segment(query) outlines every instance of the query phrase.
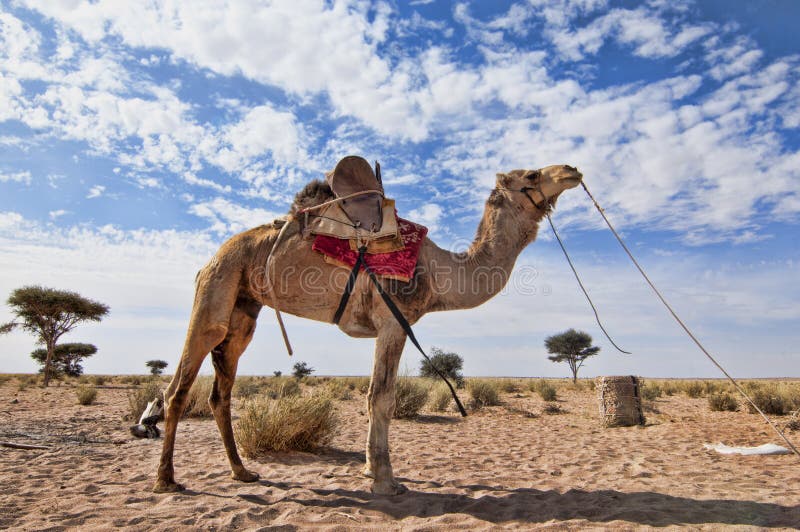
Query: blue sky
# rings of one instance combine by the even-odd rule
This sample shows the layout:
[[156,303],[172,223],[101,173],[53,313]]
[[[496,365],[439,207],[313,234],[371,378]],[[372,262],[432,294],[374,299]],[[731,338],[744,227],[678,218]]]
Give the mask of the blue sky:
[[[80,327],[66,339],[97,343],[100,352],[84,364],[90,373],[142,373],[146,359],[160,358],[177,363],[191,306],[194,275],[229,235],[284,214],[295,191],[352,152],[381,161],[388,195],[395,197],[401,215],[429,225],[431,237],[443,247],[462,248],[471,241],[496,172],[564,163],[580,167],[593,192],[669,300],[722,363],[740,376],[800,376],[797,237],[800,192],[800,40],[792,24],[800,18],[800,4],[789,0],[612,2],[605,0],[452,3],[448,2],[236,2],[0,1],[0,295],[29,283],[72,289],[111,305],[112,313],[102,324]],[[519,258],[517,275],[503,294],[475,310],[428,315],[417,326],[420,341],[463,354],[467,375],[564,376],[566,369],[546,361],[543,338],[570,327],[586,329],[604,350],[582,370],[585,375],[717,376],[716,372],[658,305],[579,189],[563,195],[554,218],[612,335],[634,356],[618,355],[601,335],[548,229]],[[371,367],[372,341],[349,339],[332,326],[289,317],[286,321],[300,359],[326,374],[366,374]],[[241,373],[265,374],[290,368],[272,314],[264,312],[251,348],[239,364]],[[0,372],[32,371],[33,338],[18,332],[0,339]],[[419,357],[407,348],[403,365],[415,373]]]

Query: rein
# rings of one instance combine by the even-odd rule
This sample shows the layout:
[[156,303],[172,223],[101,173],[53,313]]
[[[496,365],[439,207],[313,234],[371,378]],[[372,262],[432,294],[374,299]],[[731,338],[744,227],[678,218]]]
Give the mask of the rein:
[[[684,331],[704,354],[724,375],[728,379],[754,410],[758,412],[761,416],[788,446],[794,454],[800,457],[800,451],[755,403],[739,384],[720,364],[708,351],[684,323],[647,275],[623,240],[607,218],[605,213],[588,189],[585,183],[581,180],[582,187],[625,252],[639,272],[661,302]],[[620,351],[626,354],[630,354],[617,346],[609,336],[599,319],[598,313],[580,279],[563,243],[560,238],[548,213],[552,210],[552,206],[547,198],[539,188],[525,187],[518,189],[512,189],[497,187],[497,189],[522,193],[527,197],[536,208],[543,211],[582,290],[593,310],[598,324],[608,340]],[[543,209],[528,193],[529,189],[540,193],[546,205]]]
[[[605,336],[614,347],[622,353],[629,355],[633,353],[624,350],[617,345],[606,330],[601,321],[598,312],[585,287],[553,223],[549,213],[553,208],[549,200],[539,187],[526,187],[518,189],[513,189],[501,187],[497,187],[497,190],[523,193],[534,206],[539,210],[543,211],[554,234],[578,283],[594,314],[597,324]],[[538,204],[528,192],[532,190],[539,193],[542,197],[542,201],[546,204],[544,207]]]

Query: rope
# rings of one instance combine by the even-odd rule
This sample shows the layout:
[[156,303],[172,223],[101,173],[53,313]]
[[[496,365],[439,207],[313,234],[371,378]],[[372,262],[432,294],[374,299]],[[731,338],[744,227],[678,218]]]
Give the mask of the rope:
[[606,330],[600,320],[598,312],[582,282],[578,273],[572,262],[568,253],[554,225],[548,212],[545,210],[545,214],[553,232],[581,289],[592,309],[597,323],[607,339],[621,353],[630,355],[632,353],[622,349],[615,343]]
[[334,203],[338,203],[354,197],[369,194],[377,194],[384,198],[383,192],[378,190],[362,190],[354,193],[339,197],[333,199],[319,204],[301,209],[297,211],[298,214],[302,214],[311,211],[316,210]]
[[645,280],[672,316],[705,355],[727,378],[747,401],[775,431],[799,458],[800,452],[788,439],[785,435],[764,413],[741,387],[738,383],[715,359],[705,348],[679,317],[650,279],[636,260],[633,255],[606,216],[603,209],[599,205],[582,180],[581,183],[582,186],[607,225],[631,260]]

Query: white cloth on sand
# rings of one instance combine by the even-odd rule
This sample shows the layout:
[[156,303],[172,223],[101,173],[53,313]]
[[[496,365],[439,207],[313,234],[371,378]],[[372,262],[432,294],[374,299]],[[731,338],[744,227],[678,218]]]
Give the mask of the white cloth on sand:
[[755,447],[734,447],[725,445],[721,443],[715,444],[704,444],[704,447],[709,450],[713,450],[719,453],[724,454],[755,455],[766,455],[789,454],[790,450],[784,447],[774,444],[765,444]]

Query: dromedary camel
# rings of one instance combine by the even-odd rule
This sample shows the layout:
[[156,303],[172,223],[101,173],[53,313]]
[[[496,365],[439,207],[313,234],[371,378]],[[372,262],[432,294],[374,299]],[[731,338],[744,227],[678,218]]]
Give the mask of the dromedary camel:
[[[181,360],[165,393],[165,430],[163,448],[154,492],[178,491],[184,488],[174,481],[173,454],[177,427],[190,388],[206,355],[211,352],[216,375],[209,401],[232,468],[233,478],[247,483],[259,477],[245,468],[238,454],[231,425],[230,401],[238,360],[250,342],[261,306],[278,306],[281,311],[330,324],[349,270],[326,263],[300,231],[303,216],[289,216],[285,233],[272,255],[269,282],[265,282],[265,264],[279,233],[278,224],[268,224],[240,233],[224,243],[210,262],[197,275],[195,298]],[[428,312],[471,308],[486,302],[503,288],[519,254],[534,239],[548,204],[554,204],[560,193],[579,184],[583,176],[571,166],[558,165],[536,170],[516,170],[497,176],[497,183],[488,200],[474,241],[466,252],[456,253],[442,249],[428,239],[424,240],[413,280],[408,283],[383,278],[381,282],[411,324]],[[399,494],[406,490],[393,476],[388,443],[388,429],[395,405],[395,381],[406,335],[364,274],[358,280],[338,327],[349,336],[376,338],[373,368],[367,399],[369,416],[365,474],[373,479],[372,491],[379,494]],[[296,199],[291,212],[331,199],[329,187],[318,180],[307,185]]]

